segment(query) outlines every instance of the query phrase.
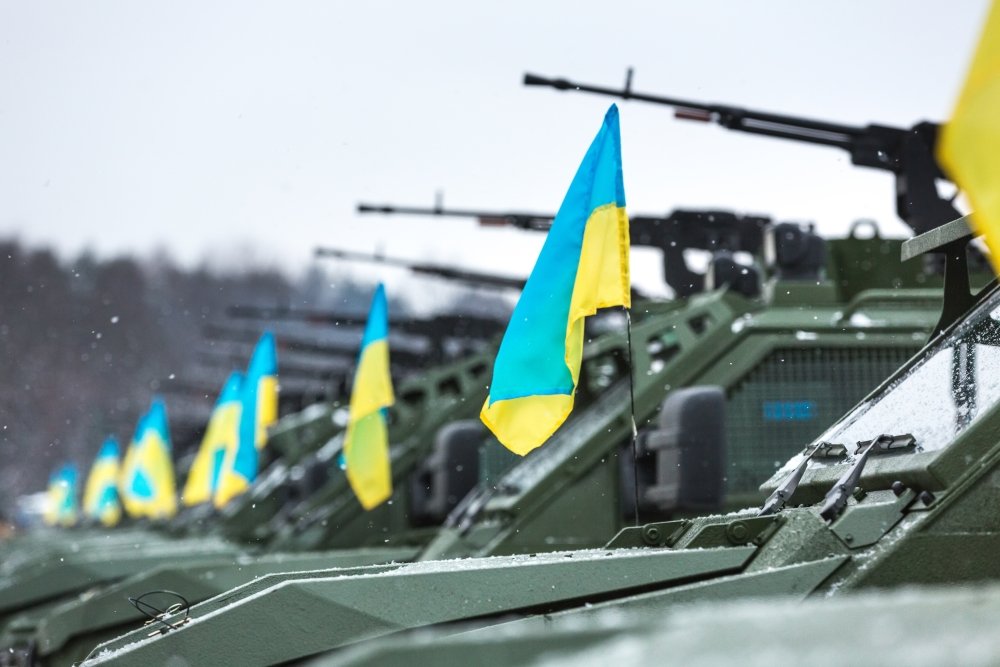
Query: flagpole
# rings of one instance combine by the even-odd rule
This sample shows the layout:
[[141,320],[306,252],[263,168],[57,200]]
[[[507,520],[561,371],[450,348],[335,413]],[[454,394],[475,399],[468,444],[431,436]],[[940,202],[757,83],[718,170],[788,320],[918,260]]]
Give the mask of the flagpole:
[[627,367],[630,399],[631,433],[632,466],[633,470],[634,514],[635,525],[639,526],[639,487],[637,453],[637,429],[635,415],[634,382],[630,308],[622,306],[626,318],[627,340]]

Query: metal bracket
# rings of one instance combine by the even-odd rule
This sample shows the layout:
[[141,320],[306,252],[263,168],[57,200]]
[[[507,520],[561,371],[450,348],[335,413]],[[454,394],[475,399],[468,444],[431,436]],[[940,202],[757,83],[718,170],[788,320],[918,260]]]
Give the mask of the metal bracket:
[[977,297],[971,293],[966,249],[974,234],[969,225],[969,216],[964,216],[903,242],[901,250],[901,260],[905,261],[926,253],[942,253],[945,257],[944,280],[944,299],[941,316],[932,333],[932,338],[952,324],[969,310],[977,302]]
[[918,498],[917,492],[907,487],[898,497],[886,502],[869,502],[850,506],[831,526],[831,531],[850,548],[859,548],[869,546],[877,542],[902,519],[906,511]]

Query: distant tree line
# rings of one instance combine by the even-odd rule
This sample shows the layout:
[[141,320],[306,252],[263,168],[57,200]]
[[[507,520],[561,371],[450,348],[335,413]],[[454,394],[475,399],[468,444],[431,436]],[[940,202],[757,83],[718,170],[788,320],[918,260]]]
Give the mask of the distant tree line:
[[[341,278],[335,280],[316,267],[295,280],[274,269],[249,268],[220,271],[203,266],[187,271],[161,255],[149,260],[126,257],[98,259],[88,252],[70,260],[61,260],[48,249],[29,249],[16,240],[0,240],[0,514],[20,494],[43,489],[52,467],[67,459],[76,461],[84,474],[105,434],[115,434],[126,444],[140,412],[145,410],[152,395],[163,390],[170,378],[197,364],[195,352],[205,324],[223,317],[228,306],[235,304],[305,307],[337,307],[360,313],[365,311],[372,287]],[[209,406],[215,397],[207,394],[200,398]]]

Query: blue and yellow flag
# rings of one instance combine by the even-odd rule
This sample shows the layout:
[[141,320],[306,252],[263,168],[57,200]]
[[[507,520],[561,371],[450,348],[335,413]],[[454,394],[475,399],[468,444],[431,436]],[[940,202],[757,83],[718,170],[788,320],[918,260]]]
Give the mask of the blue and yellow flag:
[[91,468],[85,487],[83,502],[83,510],[86,517],[99,522],[108,527],[116,525],[121,519],[122,509],[119,499],[117,485],[120,472],[118,440],[112,436],[104,441]]
[[192,506],[213,501],[226,452],[230,449],[234,449],[237,443],[242,403],[241,389],[245,377],[242,372],[233,372],[229,377],[220,394],[211,415],[199,449],[189,471],[185,486],[181,496],[182,503],[187,506]]
[[538,258],[511,317],[496,358],[489,395],[481,411],[481,419],[507,448],[522,456],[544,443],[561,426],[572,410],[582,357],[585,316],[593,315],[599,307],[630,306],[629,229],[625,208],[618,109],[613,104],[582,162],[559,209]]
[[119,491],[126,510],[130,516],[154,519],[163,519],[175,516],[177,509],[176,489],[166,408],[161,398],[154,398],[149,411],[140,418],[135,435],[126,454],[119,483]]
[[76,524],[78,516],[77,499],[77,471],[74,465],[66,464],[54,473],[50,477],[44,514],[43,518],[45,523],[50,526],[70,527]]
[[349,418],[344,439],[343,451],[347,478],[361,505],[368,511],[389,499],[392,493],[392,486],[385,409],[395,403],[390,373],[388,339],[388,309],[384,286],[379,283],[373,297],[362,341],[352,389]]
[[965,192],[973,208],[972,223],[977,232],[984,235],[989,248],[994,270],[1000,273],[1000,3],[995,0],[992,4],[971,66],[951,119],[943,128],[938,153],[938,157],[947,173]]
[[266,444],[267,428],[277,420],[277,357],[276,344],[273,334],[265,332],[259,340],[252,355],[245,378],[240,391],[240,409],[237,438],[226,450],[214,498],[214,505],[221,508],[233,498],[245,492],[254,481],[258,471],[258,450]]

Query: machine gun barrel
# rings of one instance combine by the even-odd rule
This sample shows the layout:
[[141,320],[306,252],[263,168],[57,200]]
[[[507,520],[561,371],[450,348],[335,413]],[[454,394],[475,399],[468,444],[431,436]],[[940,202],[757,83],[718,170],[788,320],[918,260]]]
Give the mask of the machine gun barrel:
[[[721,210],[676,209],[665,216],[642,215],[630,216],[629,228],[631,245],[657,248],[663,252],[665,280],[678,296],[686,296],[698,291],[702,278],[687,267],[683,254],[684,249],[757,253],[762,249],[765,228],[772,222],[768,216],[744,215]],[[508,225],[535,231],[547,231],[551,226],[554,214],[527,214],[478,210],[446,209],[440,206],[429,208],[402,206],[359,204],[358,213],[431,215],[485,219],[494,224]]]
[[524,287],[525,279],[467,270],[376,255],[325,247],[315,249],[316,257],[329,257],[354,261],[372,262],[405,268],[415,273],[434,276],[467,284],[477,287],[483,287],[495,289],[520,289]]
[[[302,354],[301,359],[305,359],[309,354],[332,359],[356,359],[359,346],[353,342],[346,342],[282,335],[277,338],[279,355],[289,352]],[[243,344],[247,347],[238,351],[237,359],[247,358],[259,334],[256,330],[220,323],[208,323],[201,329],[206,340],[237,344]],[[406,366],[419,367],[427,362],[426,352],[416,348],[410,349],[396,344],[392,352],[393,363]]]
[[919,235],[962,216],[950,200],[937,191],[937,180],[947,178],[934,155],[940,125],[932,122],[920,122],[909,128],[903,128],[872,124],[864,126],[848,125],[723,105],[634,92],[631,87],[632,72],[629,68],[624,88],[618,89],[585,84],[561,78],[548,78],[533,74],[525,74],[524,85],[545,86],[562,91],[580,91],[674,107],[677,118],[716,123],[728,129],[749,133],[841,148],[849,153],[853,164],[892,172],[896,178],[896,213]]
[[475,210],[448,209],[438,206],[432,208],[422,207],[382,205],[374,205],[361,203],[357,206],[358,213],[405,214],[413,215],[476,218],[482,225],[511,226],[526,229],[547,230],[551,225],[553,215],[521,212],[495,212]]
[[346,314],[332,311],[292,308],[285,306],[261,306],[237,304],[226,307],[226,315],[231,318],[249,320],[280,321],[306,322],[316,324],[327,324],[351,326],[364,326],[366,319],[363,314]]
[[[563,91],[568,90],[592,93],[674,107],[676,115],[680,119],[713,122],[729,129],[838,147],[851,151],[853,145],[868,133],[871,127],[855,126],[748,109],[722,104],[698,102],[677,98],[633,92],[631,88],[631,73],[630,69],[625,88],[617,89],[580,83],[561,78],[548,78],[532,74],[525,74],[524,84],[531,86],[547,86]],[[895,170],[887,154],[877,160],[876,164],[865,165]],[[880,128],[894,134],[906,132],[896,128]]]
[[[423,335],[437,338],[446,336],[474,339],[491,339],[501,332],[506,321],[505,316],[499,313],[494,316],[463,313],[445,313],[426,318],[408,317],[391,317],[389,321],[390,328],[415,335]],[[312,324],[363,327],[367,318],[363,315],[345,314],[337,311],[291,308],[284,306],[271,307],[239,304],[227,307],[226,312],[228,317],[239,320],[261,320],[275,322],[302,322]]]

